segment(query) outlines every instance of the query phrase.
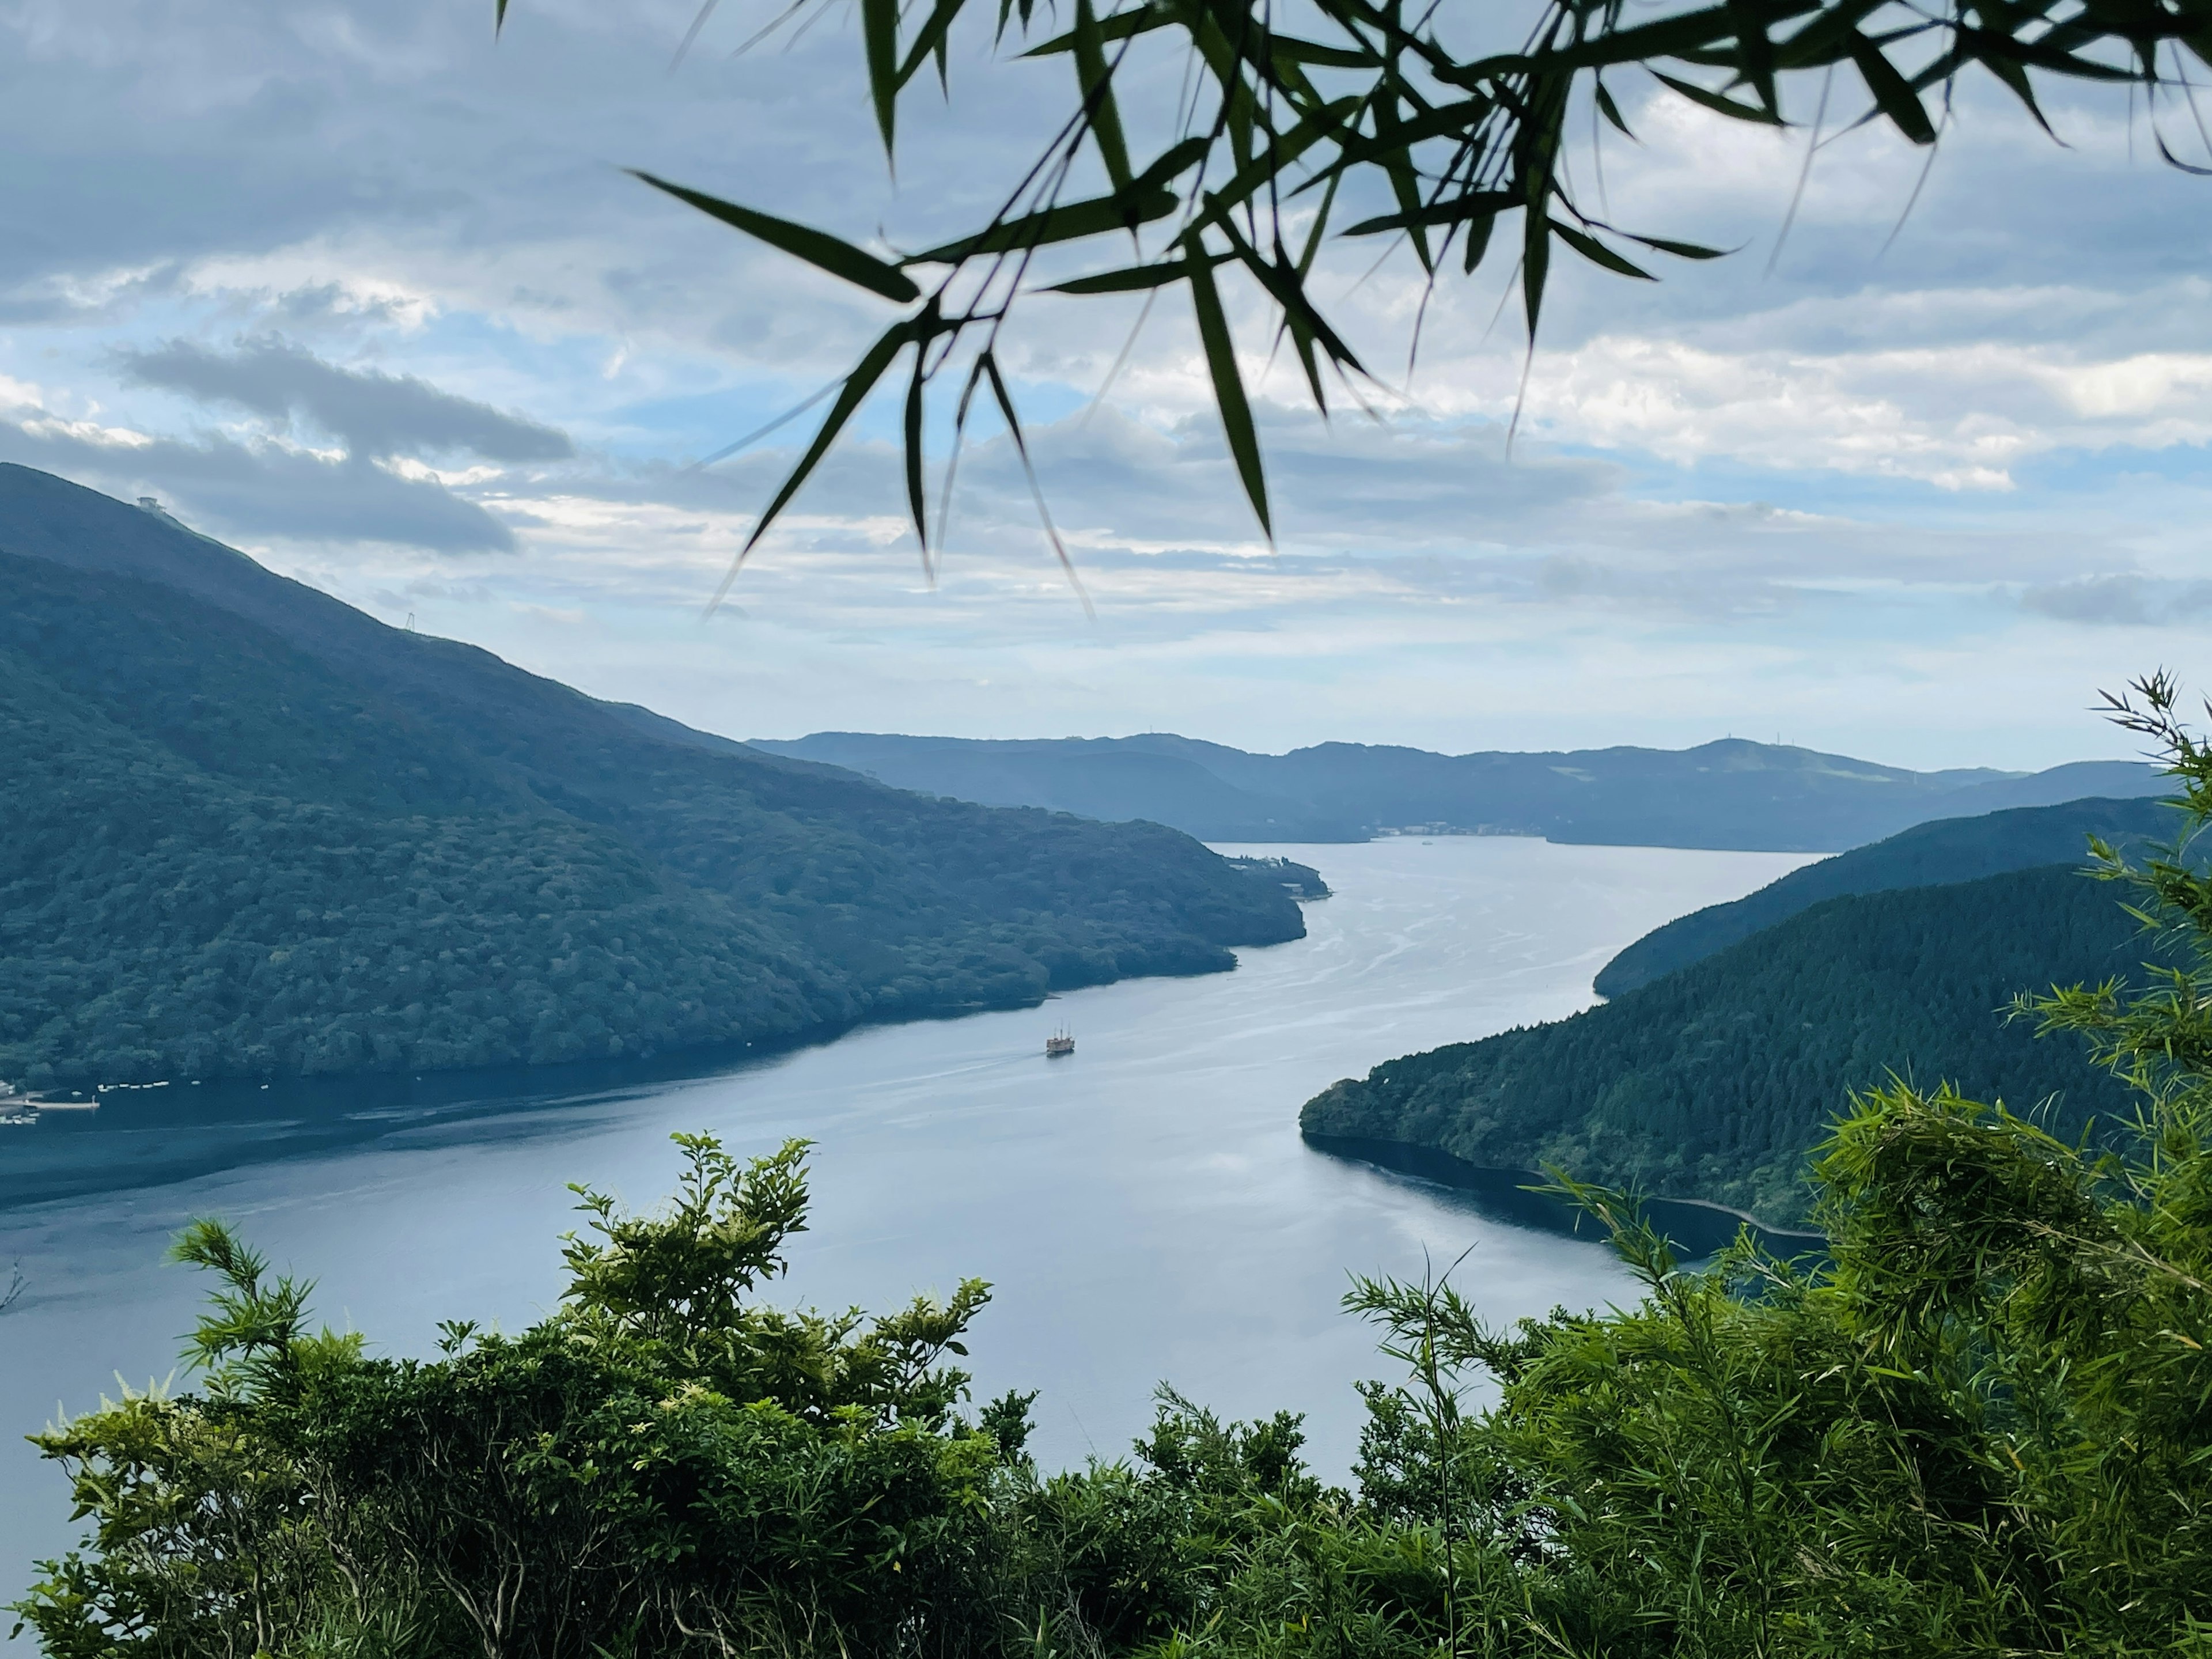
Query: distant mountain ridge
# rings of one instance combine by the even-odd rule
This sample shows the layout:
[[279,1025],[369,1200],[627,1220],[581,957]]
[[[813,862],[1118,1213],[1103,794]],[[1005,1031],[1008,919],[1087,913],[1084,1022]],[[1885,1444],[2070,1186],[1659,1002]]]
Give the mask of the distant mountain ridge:
[[2152,768],[2132,762],[2084,762],[2025,775],[1978,769],[1922,773],[1792,747],[1727,738],[1680,751],[1626,747],[1547,753],[1490,751],[1451,757],[1410,748],[1330,743],[1270,756],[1159,732],[1118,738],[988,740],[822,732],[797,740],[754,740],[757,750],[856,769],[893,786],[991,805],[1040,806],[1111,821],[1147,818],[1212,842],[1356,842],[1382,832],[1527,834],[1563,842],[1811,852],[1840,852],[1931,819],[2093,796],[2130,797],[2158,793]]
[[2130,799],[2091,799],[2043,807],[2017,807],[1976,817],[1932,821],[1799,869],[1741,899],[1709,907],[1669,921],[1626,947],[1598,972],[1592,987],[1601,997],[1617,997],[1717,952],[1823,901],[1835,897],[1958,883],[2038,866],[2085,863],[2091,834],[2118,845],[2168,839],[2179,827],[2172,810],[2154,796]]
[[599,1058],[711,1043],[774,1043],[873,1021],[1034,1004],[1054,988],[1233,966],[1230,947],[1298,938],[1304,924],[1277,872],[1244,872],[1174,830],[920,798],[838,769],[770,756],[632,707],[602,703],[461,643],[395,629],[160,516],[18,465],[0,465],[0,1076],[33,1086],[152,1079],[407,1069]]

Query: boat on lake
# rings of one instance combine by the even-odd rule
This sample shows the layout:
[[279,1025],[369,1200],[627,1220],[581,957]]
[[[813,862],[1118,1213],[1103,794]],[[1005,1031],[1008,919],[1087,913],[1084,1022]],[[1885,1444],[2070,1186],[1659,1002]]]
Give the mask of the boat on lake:
[[1071,1054],[1074,1052],[1075,1042],[1072,1034],[1063,1029],[1048,1036],[1045,1044],[1045,1055],[1050,1059]]

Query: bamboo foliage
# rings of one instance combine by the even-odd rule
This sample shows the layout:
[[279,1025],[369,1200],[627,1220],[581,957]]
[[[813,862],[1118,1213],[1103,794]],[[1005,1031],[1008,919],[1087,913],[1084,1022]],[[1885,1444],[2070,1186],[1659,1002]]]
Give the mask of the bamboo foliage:
[[[1297,358],[1310,395],[1325,413],[1332,381],[1359,398],[1371,378],[1312,289],[1316,252],[1328,240],[1389,238],[1410,249],[1429,282],[1511,260],[1533,348],[1558,248],[1622,277],[1651,280],[1648,255],[1706,261],[1723,252],[1595,213],[1568,172],[1570,112],[1588,109],[1631,138],[1618,92],[1639,76],[1729,120],[1784,127],[1798,120],[1788,88],[1816,82],[1822,112],[1838,72],[1861,89],[1854,125],[1886,125],[1917,147],[1936,146],[1962,80],[1990,76],[2047,130],[2037,85],[2080,80],[2143,89],[2155,149],[2188,172],[2212,171],[2175,154],[2167,127],[2204,139],[2188,77],[2212,59],[2212,0],[1742,0],[1630,9],[1620,0],[1548,0],[1516,50],[1473,54],[1454,42],[1462,9],[1395,0],[1306,0],[1292,15],[1275,0],[1134,0],[1101,12],[1094,0],[1041,13],[1035,0],[997,0],[996,37],[1027,59],[1065,59],[1073,77],[1065,115],[983,225],[938,247],[884,258],[837,237],[656,178],[646,181],[755,238],[906,309],[846,376],[834,406],[755,526],[738,561],[763,537],[893,362],[909,356],[904,436],[909,513],[926,567],[944,532],[922,492],[925,398],[948,374],[957,386],[953,468],[978,385],[987,382],[1018,440],[1021,420],[1005,387],[1000,342],[1043,248],[1072,247],[1101,269],[1039,287],[1074,296],[1187,289],[1217,409],[1244,495],[1264,533],[1274,524],[1260,440],[1220,290],[1224,271],[1239,273]],[[951,96],[947,43],[971,0],[858,0],[871,105],[887,160],[896,158],[897,106],[928,65]],[[1116,90],[1138,49],[1182,58],[1196,90],[1166,123],[1132,122]],[[1109,187],[1097,196],[1070,196],[1083,159],[1096,159]],[[775,27],[793,26],[842,0],[796,0]]]

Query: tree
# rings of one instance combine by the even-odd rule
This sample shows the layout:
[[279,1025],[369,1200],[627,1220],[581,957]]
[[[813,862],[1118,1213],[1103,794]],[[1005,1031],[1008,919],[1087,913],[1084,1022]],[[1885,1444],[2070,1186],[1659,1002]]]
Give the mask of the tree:
[[[73,1477],[88,1546],[55,1563],[16,1609],[56,1659],[270,1655],[505,1659],[751,1654],[827,1659],[1422,1659],[1604,1654],[1607,1659],[1811,1659],[1899,1654],[2206,1655],[2212,1645],[2212,880],[2189,842],[2212,823],[2212,744],[2182,723],[2172,680],[2157,675],[2114,702],[2122,720],[2166,744],[2186,832],[2148,859],[2106,860],[2180,965],[2148,990],[2093,987],[2035,1005],[2046,1023],[2087,1030],[2144,1102],[2136,1142],[2107,1152],[1945,1091],[1884,1090],[1836,1125],[1818,1160],[1826,1259],[1779,1261],[1745,1237],[1702,1271],[1683,1261],[1620,1194],[1560,1182],[1608,1228],[1644,1291],[1637,1305],[1486,1329],[1474,1304],[1439,1282],[1356,1281],[1346,1304],[1382,1327],[1408,1385],[1369,1387],[1357,1496],[1328,1488],[1302,1465],[1296,1415],[1227,1425],[1169,1390],[1133,1459],[1044,1477],[1023,1454],[1030,1397],[1012,1394],[965,1419],[957,1345],[984,1287],[876,1320],[769,1310],[754,1299],[807,1215],[800,1146],[741,1164],[708,1137],[678,1137],[685,1167],[672,1202],[642,1217],[579,1188],[586,1228],[565,1240],[570,1283],[556,1313],[513,1338],[449,1323],[440,1358],[389,1360],[307,1322],[309,1293],[211,1221],[188,1229],[176,1253],[218,1280],[192,1346],[200,1393],[131,1397],[36,1437]],[[1462,1403],[1478,1367],[1497,1391],[1487,1409]]]
[[[945,500],[979,398],[995,408],[1027,465],[1024,431],[997,354],[1002,331],[1027,291],[1036,256],[1049,246],[1095,253],[1103,268],[1047,287],[1073,296],[1188,291],[1231,453],[1261,528],[1273,531],[1260,442],[1233,347],[1223,287],[1241,276],[1293,349],[1316,408],[1328,412],[1332,380],[1356,401],[1373,377],[1315,297],[1308,279],[1326,240],[1394,237],[1409,247],[1429,282],[1512,259],[1533,350],[1554,252],[1561,248],[1623,277],[1650,279],[1650,254],[1703,261],[1721,252],[1594,215],[1570,180],[1570,135],[1584,112],[1632,137],[1616,89],[1639,75],[1726,118],[1778,127],[1799,123],[1809,92],[1815,138],[1829,124],[1884,124],[1933,155],[1966,76],[1989,75],[2045,127],[2037,83],[2072,79],[2141,89],[2160,155],[2195,173],[2167,143],[2169,114],[2212,150],[2189,76],[2212,62],[2212,0],[1679,0],[1651,15],[1615,0],[1547,0],[1516,50],[1471,49],[1467,8],[1393,0],[1310,0],[1294,13],[1273,0],[1136,0],[1101,12],[1094,0],[1040,10],[1034,0],[998,0],[997,38],[1028,42],[1048,18],[1057,29],[1021,55],[1066,59],[1074,78],[1066,115],[982,226],[934,247],[885,258],[821,231],[645,173],[645,183],[902,309],[838,386],[820,426],[760,517],[738,562],[766,534],[864,401],[899,368],[907,505],[927,565],[933,538],[926,489],[925,402],[939,380],[956,386]],[[949,42],[970,0],[858,0],[868,82],[885,157],[895,155],[898,106],[930,70],[950,97]],[[1118,94],[1157,53],[1180,51],[1194,89],[1165,124],[1130,119]],[[842,0],[794,0],[769,27],[795,27]],[[1077,194],[1086,158],[1094,158],[1108,188]]]

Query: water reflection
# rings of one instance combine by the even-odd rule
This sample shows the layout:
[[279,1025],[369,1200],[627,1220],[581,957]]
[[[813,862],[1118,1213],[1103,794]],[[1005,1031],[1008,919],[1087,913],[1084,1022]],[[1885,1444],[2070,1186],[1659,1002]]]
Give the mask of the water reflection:
[[[77,1120],[9,1132],[0,1146],[0,1265],[21,1259],[30,1290],[0,1322],[0,1422],[26,1430],[117,1387],[167,1375],[198,1292],[186,1273],[160,1264],[167,1239],[191,1214],[224,1214],[282,1264],[319,1280],[318,1311],[386,1352],[428,1352],[442,1316],[523,1325],[558,1295],[557,1235],[574,1221],[565,1182],[581,1179],[649,1203],[674,1173],[671,1130],[710,1129],[746,1153],[801,1135],[816,1142],[814,1229],[799,1241],[781,1299],[883,1307],[976,1273],[998,1287],[975,1338],[978,1389],[1040,1388],[1038,1451],[1049,1462],[1124,1451],[1160,1379],[1230,1414],[1305,1410],[1319,1466],[1341,1475],[1357,1443],[1352,1379],[1376,1372],[1366,1333],[1337,1311],[1347,1271],[1413,1273],[1473,1247],[1460,1279],[1493,1319],[1606,1301],[1626,1282],[1603,1247],[1497,1220],[1468,1195],[1310,1151],[1297,1137],[1297,1107],[1323,1085],[1399,1054],[1563,1014],[1588,1003],[1589,976],[1618,946],[1666,918],[1747,891],[1804,860],[1784,855],[1561,847],[1515,839],[1447,839],[1285,850],[1322,870],[1338,896],[1310,907],[1306,940],[1246,953],[1235,974],[1095,988],[1031,1010],[860,1031],[817,1048],[678,1075],[527,1073],[501,1091],[483,1077],[246,1090],[180,1087],[135,1093]],[[0,1597],[68,1534],[60,1484],[18,1442],[1,1445]],[[1048,1063],[1042,1041],[1060,1023],[1076,1031],[1077,1054]]]

